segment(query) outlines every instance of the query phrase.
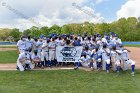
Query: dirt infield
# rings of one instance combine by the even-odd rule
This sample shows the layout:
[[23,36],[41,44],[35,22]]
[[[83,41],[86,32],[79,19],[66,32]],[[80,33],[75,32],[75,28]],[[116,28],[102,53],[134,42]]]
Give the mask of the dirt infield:
[[18,50],[16,48],[0,48],[0,51],[7,51]]
[[131,52],[130,53],[130,58],[136,62],[136,68],[139,68],[140,70],[140,48],[134,47],[127,47],[127,50],[128,48]]
[[[136,68],[139,69],[140,69],[140,61],[139,63],[140,59],[140,48],[132,47],[127,47],[127,49],[129,49],[131,51],[130,54],[131,59],[135,61],[136,63]],[[0,70],[17,70],[15,69],[16,67],[16,63],[12,64],[0,64]],[[58,67],[56,68],[49,69],[49,68],[44,69],[45,70],[55,70],[68,69],[74,69],[72,67],[70,68],[63,67],[63,68]],[[16,48],[0,48],[0,51],[5,51],[16,50]],[[88,69],[82,68],[80,68],[80,69],[88,71]],[[37,69],[38,70],[42,70],[42,69]],[[35,69],[35,70],[36,70],[36,69]]]

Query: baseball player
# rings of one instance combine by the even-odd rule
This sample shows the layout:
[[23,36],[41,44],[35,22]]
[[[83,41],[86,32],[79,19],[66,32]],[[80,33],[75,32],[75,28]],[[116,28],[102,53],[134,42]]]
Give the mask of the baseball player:
[[102,54],[102,66],[104,71],[105,69],[107,73],[109,73],[110,65],[110,52],[109,47],[108,49],[106,44],[103,45]]
[[93,70],[93,60],[91,59],[91,55],[92,51],[90,50],[89,49],[88,45],[86,45],[85,48],[84,52],[86,53],[86,58],[89,62],[90,69]]
[[[47,38],[46,42],[44,42],[42,46],[41,59],[42,68],[44,68],[44,61],[46,61],[45,63],[46,67],[48,63],[48,58],[49,54],[48,45],[50,40],[51,39]],[[45,60],[44,59],[45,57]]]
[[31,58],[33,63],[34,63],[36,68],[37,64],[41,62],[41,60],[40,56],[37,55],[37,51],[33,51],[35,52],[33,53]]
[[94,69],[92,68],[97,69],[97,63],[98,55],[96,51],[96,49],[93,49],[91,53],[91,57],[89,61],[90,61],[90,67],[92,71]]
[[78,63],[77,63],[75,68],[73,69],[78,69],[80,67],[80,63],[83,67],[87,67],[85,68],[89,67],[89,61],[87,60],[90,60],[86,58],[86,53],[83,51],[81,55],[81,58],[80,58]]
[[43,37],[41,35],[38,41],[36,47],[37,45],[38,52],[38,54],[41,58],[41,54],[43,42]]
[[[36,45],[37,47],[37,55],[41,58],[42,47],[43,43],[43,37],[41,35]],[[45,63],[41,62],[37,65],[40,66],[42,66],[42,68],[44,64]]]
[[[28,69],[33,69],[34,67],[32,63],[31,64],[31,59],[29,58],[31,58],[28,52],[28,49],[25,49],[23,53],[19,54],[19,56],[17,60],[17,66],[20,71],[23,71],[27,69],[30,70]],[[26,68],[26,64],[28,64],[29,68]]]
[[124,71],[128,70],[128,65],[130,64],[131,65],[131,69],[132,71],[131,75],[134,76],[135,62],[134,61],[130,59],[128,51],[129,53],[130,51],[124,48],[122,44],[121,46],[122,50],[118,51],[118,52],[120,55],[120,57],[122,61],[124,66],[123,69]]
[[100,49],[100,45],[95,45],[94,48],[96,50],[97,56],[97,68],[99,72],[101,70],[102,62],[102,49]]
[[55,55],[56,51],[56,46],[55,37],[52,37],[51,43],[50,41],[48,46],[49,50],[49,59],[48,62],[50,68],[52,64],[53,65],[55,59],[56,53]]
[[119,76],[120,72],[121,65],[120,60],[120,58],[116,49],[116,46],[113,46],[110,54],[111,58],[112,68],[113,71],[117,71],[117,76]]
[[26,47],[26,37],[25,36],[21,36],[21,38],[17,43],[17,47],[19,54],[24,52],[24,51]]

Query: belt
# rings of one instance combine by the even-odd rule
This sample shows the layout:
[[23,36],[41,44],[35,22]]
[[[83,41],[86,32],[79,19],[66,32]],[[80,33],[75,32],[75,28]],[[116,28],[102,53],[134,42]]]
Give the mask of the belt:
[[21,50],[26,50],[24,49],[18,49]]
[[130,60],[128,59],[129,60],[124,60],[126,61]]
[[48,50],[51,51],[57,51],[55,50]]

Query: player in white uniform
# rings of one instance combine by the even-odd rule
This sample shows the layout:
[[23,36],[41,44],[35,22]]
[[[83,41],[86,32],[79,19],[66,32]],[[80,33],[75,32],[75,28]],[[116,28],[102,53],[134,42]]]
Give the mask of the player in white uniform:
[[94,49],[96,49],[97,57],[96,62],[97,60],[97,68],[99,72],[102,68],[101,69],[102,63],[102,47],[101,49],[100,45],[96,45],[95,44]]
[[[46,66],[48,65],[48,61],[49,59],[48,59],[48,56],[49,56],[49,50],[48,50],[48,45],[50,40],[48,39],[43,43],[43,45],[42,45],[42,52],[41,52],[41,64],[43,69],[44,68],[44,61]],[[44,60],[45,57],[45,60]],[[45,61],[46,61],[46,62]]]
[[42,35],[37,43],[38,54],[41,58],[42,45],[43,45],[43,38]]
[[83,67],[87,67],[85,68],[89,67],[90,63],[89,64],[89,59],[87,59],[86,54],[87,53],[83,52],[80,59],[79,60],[79,61]]
[[49,59],[48,62],[50,68],[51,66],[54,62],[56,54],[55,55],[56,51],[56,46],[55,37],[52,37],[51,43],[50,41],[48,46],[49,50]]
[[111,56],[112,69],[113,71],[117,71],[117,76],[119,76],[120,72],[121,65],[120,60],[120,58],[116,49],[116,46],[113,46],[111,52],[110,56]]
[[[38,51],[37,49],[37,54],[41,59],[41,54],[43,42],[43,37],[41,35],[37,43],[37,47]],[[38,65],[38,66],[42,66],[44,64],[42,63],[41,65],[41,61]]]
[[135,62],[134,61],[130,59],[128,51],[129,53],[130,51],[124,48],[122,44],[121,46],[121,50],[117,52],[120,54],[120,57],[122,61],[124,66],[123,69],[124,71],[128,70],[128,65],[130,64],[131,65],[131,69],[132,71],[131,75],[134,76]]
[[25,36],[21,36],[21,38],[17,43],[17,47],[19,54],[24,52],[24,51],[26,47],[26,37]]
[[102,64],[103,70],[104,70],[108,71],[106,72],[109,73],[110,65],[110,52],[109,47],[108,49],[106,43],[104,46],[103,44],[102,55]]
[[87,46],[85,46],[85,50],[84,51],[86,54],[86,59],[88,60],[90,69],[93,70],[93,60],[91,59],[91,55],[92,51],[88,49],[90,48]]
[[22,71],[26,70],[26,63],[27,65],[28,63],[29,68],[27,68],[29,71],[29,69],[33,69],[34,67],[31,62],[30,56],[28,52],[28,49],[25,49],[23,53],[19,54],[19,56],[17,60],[17,66],[20,71]]
[[91,52],[91,57],[89,61],[90,61],[90,67],[92,71],[94,69],[92,68],[97,69],[97,65],[98,55],[96,51],[96,49],[93,49]]
[[37,51],[34,51],[34,52],[31,57],[32,61],[35,65],[36,68],[37,64],[41,62],[41,60],[40,56],[37,55]]

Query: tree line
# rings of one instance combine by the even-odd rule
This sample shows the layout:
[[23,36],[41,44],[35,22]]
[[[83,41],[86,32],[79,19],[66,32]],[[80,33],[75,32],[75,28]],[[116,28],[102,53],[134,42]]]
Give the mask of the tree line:
[[140,17],[138,18],[132,17],[128,17],[130,18],[122,18],[118,20],[111,23],[98,23],[96,24],[88,22],[80,23],[76,23],[66,24],[62,26],[54,25],[50,27],[45,26],[40,28],[39,28],[35,26],[30,27],[32,28],[27,29],[22,32],[18,31],[20,30],[16,28],[12,29],[4,28],[5,29],[0,29],[0,40],[3,41],[15,41],[15,42],[19,40],[21,35],[31,35],[31,37],[35,37],[33,36],[39,37],[41,35],[45,35],[47,36],[52,33],[63,34],[71,34],[73,31],[76,34],[82,34],[87,31],[88,35],[94,35],[96,33],[100,33],[102,35],[106,34],[104,33],[114,32],[119,35],[120,38],[124,41],[140,41]]

